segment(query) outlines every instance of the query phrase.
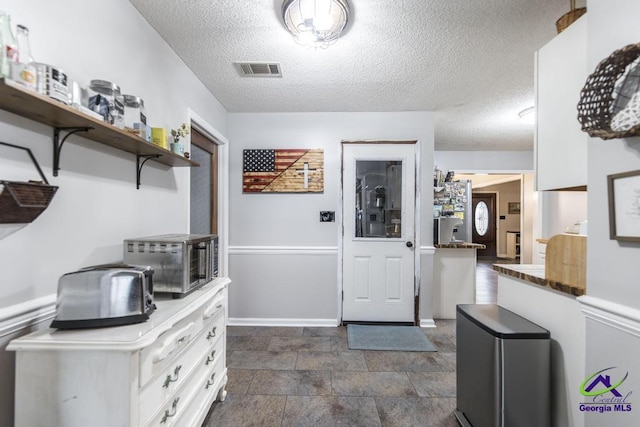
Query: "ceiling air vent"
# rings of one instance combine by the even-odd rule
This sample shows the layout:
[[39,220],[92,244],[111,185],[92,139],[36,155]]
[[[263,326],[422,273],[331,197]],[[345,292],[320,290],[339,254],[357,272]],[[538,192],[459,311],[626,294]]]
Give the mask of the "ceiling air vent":
[[271,62],[236,62],[234,63],[240,75],[244,77],[282,77],[282,75],[279,63]]

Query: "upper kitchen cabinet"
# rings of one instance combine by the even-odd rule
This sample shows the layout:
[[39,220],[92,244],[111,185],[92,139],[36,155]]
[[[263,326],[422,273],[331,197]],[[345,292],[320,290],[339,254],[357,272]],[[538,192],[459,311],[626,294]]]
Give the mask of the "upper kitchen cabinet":
[[580,97],[580,92],[588,76],[587,49],[587,15],[584,15],[539,50],[536,54],[535,84],[536,88],[536,110],[537,116],[535,134],[535,152],[536,190],[586,190],[587,178],[587,145],[588,135],[581,131],[581,126],[577,119],[577,107]]

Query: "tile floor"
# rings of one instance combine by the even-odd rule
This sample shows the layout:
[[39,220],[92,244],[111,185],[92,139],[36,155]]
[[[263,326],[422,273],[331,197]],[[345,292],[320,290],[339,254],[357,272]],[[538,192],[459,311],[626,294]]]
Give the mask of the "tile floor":
[[457,426],[453,412],[455,408],[455,320],[436,321],[436,328],[424,329],[425,333],[438,349],[438,352],[413,352],[349,350],[345,327],[325,328],[291,327],[228,327],[227,348],[229,377],[226,401],[213,404],[204,426],[399,426]]
[[[436,320],[436,327],[422,330],[435,345],[439,352],[412,352],[348,350],[346,328],[270,327],[227,327],[227,363],[229,375],[226,401],[214,403],[202,427],[289,426],[435,426],[439,427],[458,426],[453,413],[456,406],[456,344],[454,320]],[[483,260],[477,264],[477,303],[496,303],[497,276],[490,264],[504,260]]]

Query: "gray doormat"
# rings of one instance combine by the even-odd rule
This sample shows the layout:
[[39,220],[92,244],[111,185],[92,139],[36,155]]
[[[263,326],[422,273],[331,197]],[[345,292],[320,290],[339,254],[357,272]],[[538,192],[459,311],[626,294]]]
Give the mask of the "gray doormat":
[[437,350],[419,327],[415,326],[370,325],[348,324],[347,331],[348,345],[349,349],[366,350],[414,351],[435,352]]

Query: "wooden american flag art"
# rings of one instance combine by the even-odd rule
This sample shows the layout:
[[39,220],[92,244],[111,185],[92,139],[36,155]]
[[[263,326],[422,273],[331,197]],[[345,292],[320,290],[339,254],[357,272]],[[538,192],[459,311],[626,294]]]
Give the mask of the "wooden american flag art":
[[305,192],[323,192],[324,172],[323,163],[323,149],[244,149],[243,154],[243,193],[259,193],[282,192],[300,193]]

